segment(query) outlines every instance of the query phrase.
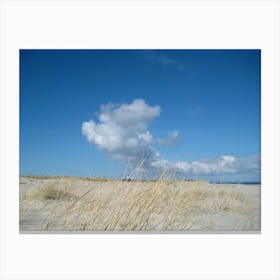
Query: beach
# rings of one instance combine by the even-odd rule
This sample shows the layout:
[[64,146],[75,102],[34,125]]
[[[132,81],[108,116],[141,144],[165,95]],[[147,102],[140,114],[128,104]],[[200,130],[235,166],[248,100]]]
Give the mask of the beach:
[[101,178],[90,178],[43,176],[21,176],[19,180],[19,229],[20,233],[37,232],[171,232],[231,232],[240,231],[257,232],[261,230],[260,185],[232,184],[213,184],[202,181],[175,181],[170,180],[152,181],[126,181]]

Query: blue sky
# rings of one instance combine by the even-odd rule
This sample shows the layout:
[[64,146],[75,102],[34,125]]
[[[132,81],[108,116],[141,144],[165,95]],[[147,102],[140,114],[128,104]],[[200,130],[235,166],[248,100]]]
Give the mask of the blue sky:
[[[137,150],[144,150],[152,154],[144,169],[168,169],[187,178],[197,178],[218,181],[260,181],[259,159],[260,155],[260,64],[261,54],[259,50],[20,50],[20,174],[31,174],[122,177],[130,151],[133,158],[137,162]],[[106,117],[105,121],[99,118],[102,114]],[[127,109],[130,113],[125,121]],[[134,118],[140,109],[141,113]]]

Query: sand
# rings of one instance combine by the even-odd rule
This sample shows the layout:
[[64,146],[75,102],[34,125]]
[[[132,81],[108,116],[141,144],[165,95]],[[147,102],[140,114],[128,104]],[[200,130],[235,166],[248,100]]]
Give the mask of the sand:
[[257,232],[261,231],[260,218],[260,185],[228,184],[211,184],[207,182],[193,181],[128,182],[115,180],[93,179],[86,179],[71,177],[20,177],[19,194],[20,203],[19,208],[19,229],[20,233],[37,232],[80,232],[84,231],[93,232],[219,232]]

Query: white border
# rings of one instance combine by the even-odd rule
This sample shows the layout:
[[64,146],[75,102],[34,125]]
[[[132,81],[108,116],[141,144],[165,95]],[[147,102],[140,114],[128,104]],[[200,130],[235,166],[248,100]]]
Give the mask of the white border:
[[[1,112],[1,175],[1,279],[174,279],[279,279],[279,236],[279,186],[279,127],[279,2],[266,0],[262,1],[122,1],[7,1],[1,1]],[[156,48],[184,48],[188,49],[207,48],[247,48],[262,49],[262,233],[253,235],[248,234],[200,235],[71,235],[19,235],[18,230],[18,148],[19,141],[18,84],[18,50],[24,48]]]

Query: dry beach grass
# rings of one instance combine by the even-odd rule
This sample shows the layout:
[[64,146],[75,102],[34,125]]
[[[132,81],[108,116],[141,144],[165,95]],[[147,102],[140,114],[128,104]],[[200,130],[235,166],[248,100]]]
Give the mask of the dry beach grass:
[[19,214],[20,219],[19,224],[20,232],[31,231],[221,231],[260,231],[260,185],[216,184],[210,184],[206,182],[192,181],[171,181],[167,180],[151,181],[136,181],[130,182],[126,181],[110,180],[102,178],[88,179],[69,177],[20,177],[19,193],[20,197]]

